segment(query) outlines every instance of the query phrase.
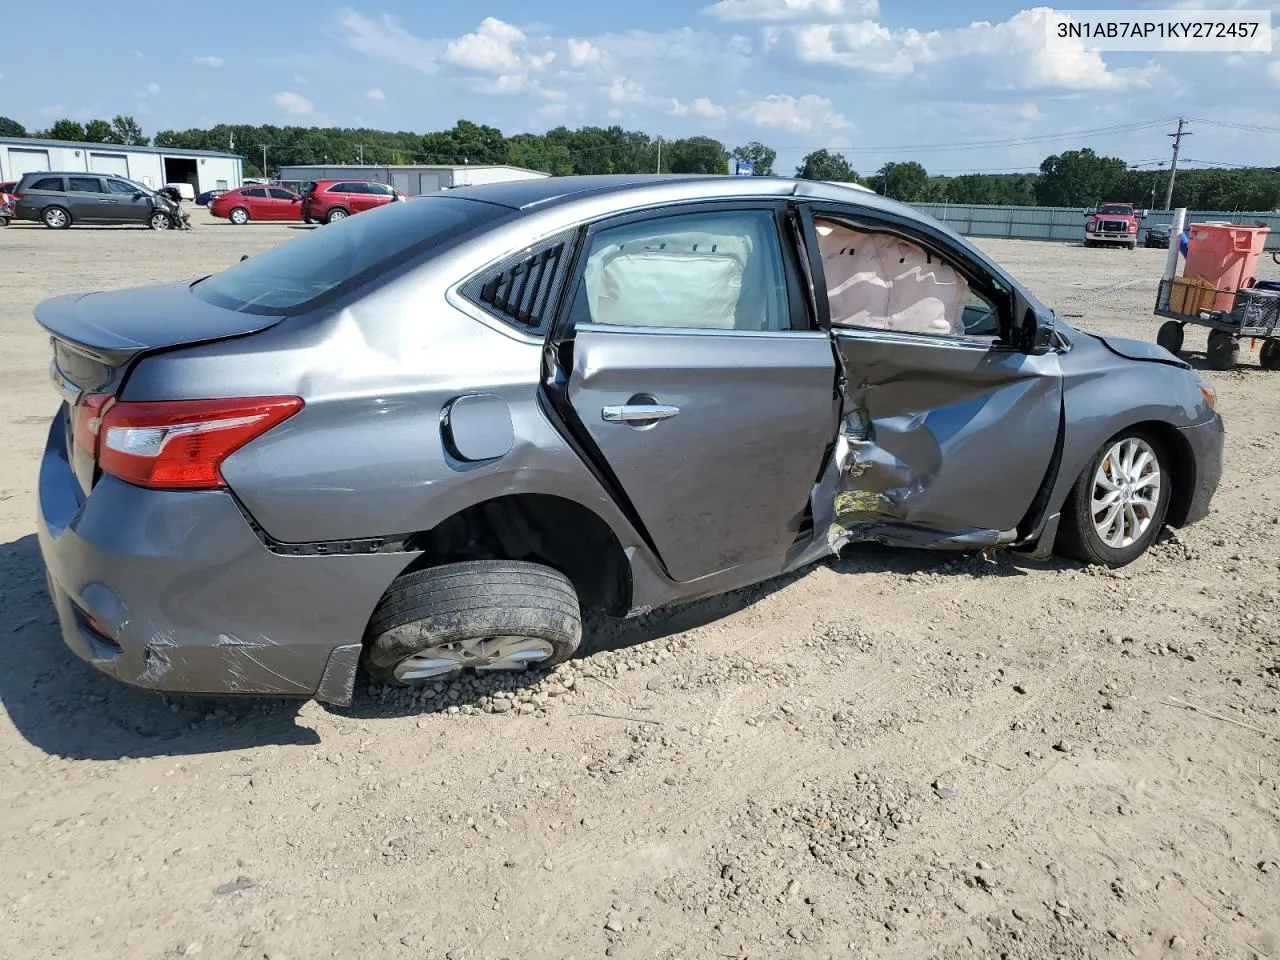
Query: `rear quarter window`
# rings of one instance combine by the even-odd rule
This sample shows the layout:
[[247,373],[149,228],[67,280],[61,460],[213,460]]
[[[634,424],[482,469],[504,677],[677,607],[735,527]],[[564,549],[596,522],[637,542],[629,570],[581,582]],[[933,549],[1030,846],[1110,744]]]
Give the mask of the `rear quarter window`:
[[64,188],[62,178],[58,177],[46,177],[35,180],[26,190],[34,190],[62,192]]
[[388,204],[278,245],[195,283],[191,291],[209,303],[239,312],[288,317],[316,309],[338,297],[361,289],[407,261],[492,225],[512,214],[512,210],[492,204],[456,198],[430,197],[407,203]]

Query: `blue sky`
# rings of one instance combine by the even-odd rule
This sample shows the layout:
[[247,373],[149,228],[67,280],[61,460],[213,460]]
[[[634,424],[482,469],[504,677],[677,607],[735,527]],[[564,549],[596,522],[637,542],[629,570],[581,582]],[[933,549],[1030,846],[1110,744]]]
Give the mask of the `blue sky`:
[[[819,147],[840,148],[863,175],[887,160],[916,159],[936,173],[1032,169],[1048,154],[1083,144],[1152,169],[1168,154],[1171,119],[1177,115],[1280,129],[1280,41],[1272,54],[1178,53],[1144,54],[1045,49],[1042,7],[1001,0],[650,0],[639,3],[491,0],[473,4],[391,0],[277,0],[269,14],[259,0],[221,0],[198,26],[176,19],[171,2],[133,0],[126,15],[101,16],[101,4],[63,0],[57,58],[39,44],[8,43],[0,67],[0,112],[36,129],[58,119],[134,114],[147,132],[226,122],[366,126],[424,132],[466,118],[514,132],[612,122],[669,138],[704,132],[732,145],[757,138],[779,150],[778,172],[789,173],[803,154]],[[1280,163],[1280,134],[1200,122],[1183,156],[1216,164]],[[1206,0],[1181,6],[1280,9],[1280,2]],[[1058,133],[1106,128],[1112,132],[1059,140]],[[1179,6],[1131,0],[1111,7]],[[1096,3],[1074,2],[1067,9],[1098,7]]]

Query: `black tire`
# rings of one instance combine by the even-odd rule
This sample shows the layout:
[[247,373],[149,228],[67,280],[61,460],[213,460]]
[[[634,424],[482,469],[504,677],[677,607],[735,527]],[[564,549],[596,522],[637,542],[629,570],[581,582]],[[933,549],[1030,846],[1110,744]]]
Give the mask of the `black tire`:
[[350,214],[345,209],[338,207],[334,207],[327,212],[324,222],[330,224],[346,219]]
[[[1141,428],[1127,428],[1106,441],[1086,466],[1070,492],[1064,505],[1055,549],[1058,553],[1088,565],[1097,565],[1115,568],[1127,565],[1145,553],[1163,529],[1171,496],[1171,485],[1174,475],[1171,469],[1170,455],[1155,434]],[[1160,494],[1149,525],[1141,537],[1127,547],[1113,547],[1104,542],[1094,526],[1091,510],[1095,476],[1104,458],[1115,445],[1129,438],[1139,439],[1149,445],[1155,453],[1161,476]]]
[[309,216],[305,216],[302,218],[304,223],[309,225],[314,224],[315,221]]
[[1128,244],[1128,250],[1131,252],[1135,250],[1137,245],[1137,241],[1133,241]]
[[172,217],[168,214],[160,211],[156,211],[151,214],[148,221],[148,226],[153,230],[167,230],[172,229],[174,225]]
[[1211,368],[1224,371],[1234,369],[1238,363],[1240,348],[1239,341],[1228,333],[1220,330],[1214,330],[1209,333],[1207,349],[1207,359]]
[[1260,349],[1259,362],[1262,369],[1270,371],[1280,370],[1280,339],[1266,339]]
[[65,229],[71,225],[72,220],[68,211],[60,206],[55,205],[44,208],[41,213],[41,219],[45,226],[52,229]]
[[578,597],[572,584],[561,572],[541,564],[501,559],[455,563],[409,572],[396,579],[376,607],[366,631],[365,667],[373,681],[399,686],[414,685],[397,679],[394,668],[403,660],[431,646],[490,637],[527,637],[548,642],[553,652],[535,665],[542,669],[570,659],[580,644],[582,628]]
[[1183,324],[1175,320],[1169,320],[1162,324],[1158,331],[1156,341],[1158,345],[1167,350],[1175,356],[1179,355],[1183,345],[1185,332]]
[[236,207],[228,212],[228,219],[232,224],[241,225],[247,224],[251,218],[249,212],[246,208],[240,207]]

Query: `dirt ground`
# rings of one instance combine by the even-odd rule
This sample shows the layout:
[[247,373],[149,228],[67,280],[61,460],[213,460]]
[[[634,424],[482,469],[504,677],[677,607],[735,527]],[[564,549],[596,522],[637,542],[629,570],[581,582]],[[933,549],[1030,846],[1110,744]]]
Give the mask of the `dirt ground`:
[[[754,589],[621,625],[592,624],[589,655],[525,683],[455,684],[412,697],[362,689],[350,710],[264,701],[168,701],[98,676],[63,648],[46,598],[33,528],[36,467],[56,398],[46,376],[50,351],[30,316],[34,303],[52,294],[200,275],[296,234],[288,226],[233,227],[198,213],[191,234],[82,228],[59,233],[28,225],[0,229],[0,374],[5,385],[0,450],[0,905],[0,958],[58,958],[516,958],[1280,957],[1280,639],[1280,376],[1259,370],[1254,353],[1238,371],[1211,374],[1229,430],[1225,477],[1212,515],[1122,571],[870,549]],[[983,245],[1073,323],[1153,340],[1157,324],[1149,309],[1165,253],[994,240]]]

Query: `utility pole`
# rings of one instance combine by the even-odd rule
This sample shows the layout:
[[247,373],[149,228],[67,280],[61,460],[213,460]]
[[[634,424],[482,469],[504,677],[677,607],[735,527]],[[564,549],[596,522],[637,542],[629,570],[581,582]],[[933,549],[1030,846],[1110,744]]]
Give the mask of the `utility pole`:
[[1171,209],[1172,196],[1176,174],[1181,139],[1185,136],[1194,135],[1189,131],[1184,132],[1184,126],[1186,122],[1183,118],[1179,118],[1176,132],[1167,135],[1173,138],[1172,157],[1164,204],[1166,210]]
[[658,135],[657,140],[657,165],[656,172],[660,174],[661,172],[661,163],[662,141],[661,135]]
[[262,151],[262,170],[263,178],[267,179],[267,150],[269,145],[265,144],[258,144]]
[[364,144],[357,144],[359,159],[359,165],[364,165],[364,159],[363,152]]

